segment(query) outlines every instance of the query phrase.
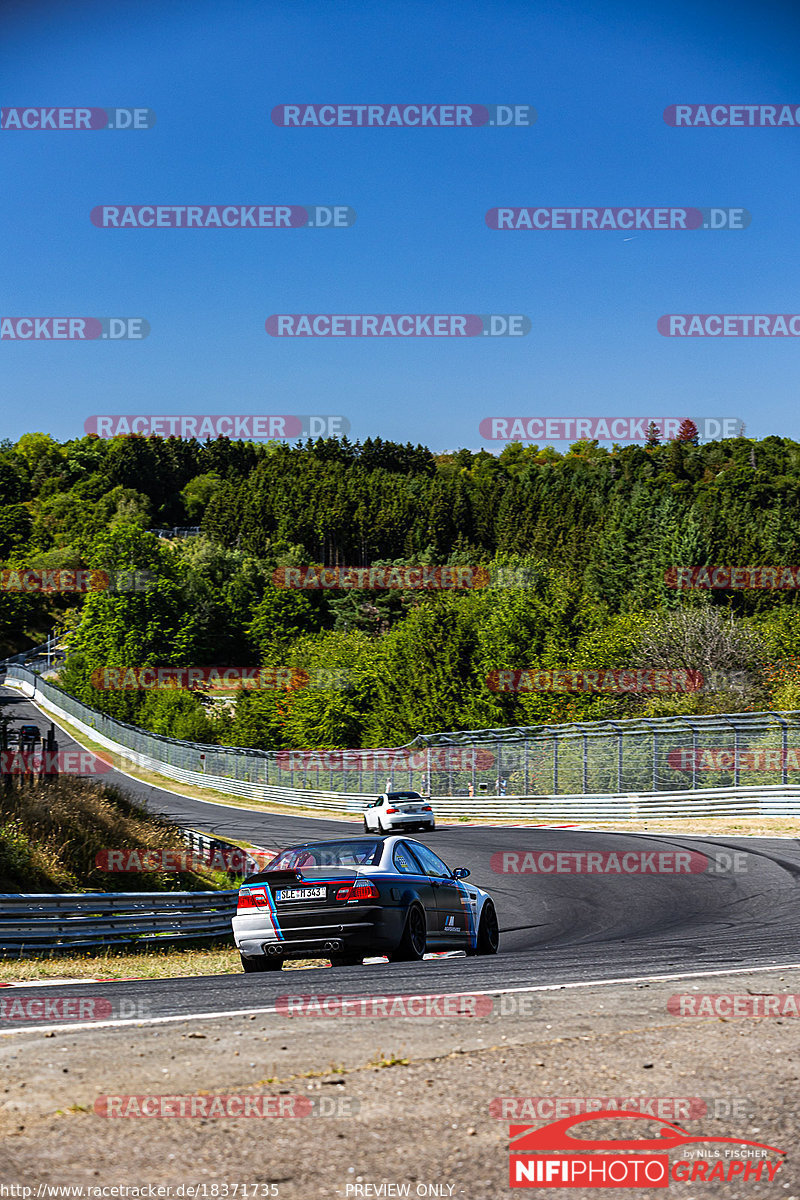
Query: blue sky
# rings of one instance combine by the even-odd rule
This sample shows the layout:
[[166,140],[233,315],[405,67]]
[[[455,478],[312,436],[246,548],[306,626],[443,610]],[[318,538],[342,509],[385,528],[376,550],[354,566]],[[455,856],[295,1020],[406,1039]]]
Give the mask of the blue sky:
[[[2,316],[140,316],[151,324],[144,342],[0,341],[1,437],[40,429],[60,439],[82,435],[84,418],[97,413],[345,414],[354,437],[376,436],[443,449],[503,447],[481,439],[477,426],[484,416],[737,416],[750,436],[800,436],[797,399],[800,338],[663,338],[655,328],[662,313],[798,313],[798,128],[670,129],[661,114],[672,103],[800,103],[796,46],[800,11],[794,3],[617,3],[613,0],[517,3],[268,0],[117,4],[5,2],[0,19],[1,106],[142,106],[156,111],[157,123],[147,132],[1,132]],[[277,103],[530,103],[539,117],[530,129],[289,129],[273,126],[269,113]],[[95,204],[349,204],[358,218],[348,230],[97,229],[88,217]],[[527,337],[462,339],[272,338],[263,323],[273,313],[388,313],[523,313],[532,321]],[[598,231],[494,232],[483,215],[495,206],[738,206],[752,213],[744,231]]]

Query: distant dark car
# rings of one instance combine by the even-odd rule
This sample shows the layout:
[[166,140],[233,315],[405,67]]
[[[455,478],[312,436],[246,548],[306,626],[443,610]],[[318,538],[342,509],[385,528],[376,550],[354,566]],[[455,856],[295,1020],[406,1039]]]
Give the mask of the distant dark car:
[[240,889],[237,913],[233,919],[234,938],[246,973],[280,968],[287,958],[326,957],[336,966],[361,964],[365,956],[386,955],[393,961],[419,961],[428,950],[463,950],[469,955],[497,953],[499,932],[494,902],[488,893],[464,881],[470,872],[464,868],[451,869],[424,844],[408,838],[392,835],[308,843],[282,851],[260,874],[249,877]]

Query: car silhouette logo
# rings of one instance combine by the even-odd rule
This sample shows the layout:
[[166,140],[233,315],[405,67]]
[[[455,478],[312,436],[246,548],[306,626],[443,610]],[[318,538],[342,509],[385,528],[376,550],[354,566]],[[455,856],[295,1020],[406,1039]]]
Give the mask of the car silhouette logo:
[[[741,1138],[694,1135],[680,1127],[662,1121],[647,1114],[629,1110],[604,1110],[568,1117],[541,1127],[526,1125],[509,1125],[510,1152],[521,1153],[540,1151],[563,1151],[582,1152],[594,1150],[632,1150],[659,1153],[680,1147],[713,1143],[733,1144],[758,1148],[784,1155],[784,1151],[774,1146]],[[657,1136],[638,1139],[597,1139],[571,1136],[572,1127],[603,1119],[619,1121],[641,1120],[662,1125]]]

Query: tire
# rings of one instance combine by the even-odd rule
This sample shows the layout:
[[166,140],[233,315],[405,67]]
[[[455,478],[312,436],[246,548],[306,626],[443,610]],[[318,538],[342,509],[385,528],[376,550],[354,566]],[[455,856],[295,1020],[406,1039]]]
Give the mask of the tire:
[[492,955],[497,953],[499,942],[499,928],[495,908],[492,900],[487,900],[482,908],[477,935],[477,945],[471,954],[486,955]]
[[370,831],[366,818],[363,818],[363,822],[364,832],[369,833]]
[[242,966],[245,973],[250,973],[274,970],[280,970],[283,964],[283,957],[262,955],[261,956],[251,957],[240,954]]
[[425,952],[426,942],[426,920],[424,911],[419,904],[415,903],[409,907],[401,940],[394,952],[390,956],[390,960],[395,962],[418,961],[422,959]]
[[338,954],[331,954],[330,959],[332,967],[343,967],[361,965],[363,964],[363,956],[355,953],[340,953]]

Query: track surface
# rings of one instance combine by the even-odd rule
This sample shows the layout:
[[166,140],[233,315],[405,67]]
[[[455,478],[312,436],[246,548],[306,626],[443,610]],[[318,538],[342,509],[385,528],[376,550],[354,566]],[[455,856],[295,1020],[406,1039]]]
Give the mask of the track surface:
[[[309,969],[300,974],[232,976],[60,986],[58,994],[88,996],[96,986],[113,1002],[115,993],[142,1000],[151,1018],[269,1007],[278,995],[294,990],[347,993],[490,991],[539,985],[610,980],[657,974],[677,974],[800,962],[800,842],[793,839],[749,839],[635,835],[565,829],[451,826],[429,835],[432,846],[451,866],[468,866],[473,881],[494,895],[501,927],[501,951],[495,958],[429,960],[418,964],[376,964],[341,970]],[[730,874],[635,875],[559,874],[503,874],[492,871],[490,857],[499,851],[553,850],[586,851],[672,850],[687,849],[707,854],[723,850],[744,853],[744,869]],[[361,823],[281,815],[198,802],[111,772],[102,781],[117,784],[182,825],[259,844],[282,845],[361,832]],[[0,688],[0,714],[48,727],[50,719],[12,689]],[[63,731],[57,732],[60,749],[76,745]],[[29,989],[15,989],[14,996],[25,997]]]

